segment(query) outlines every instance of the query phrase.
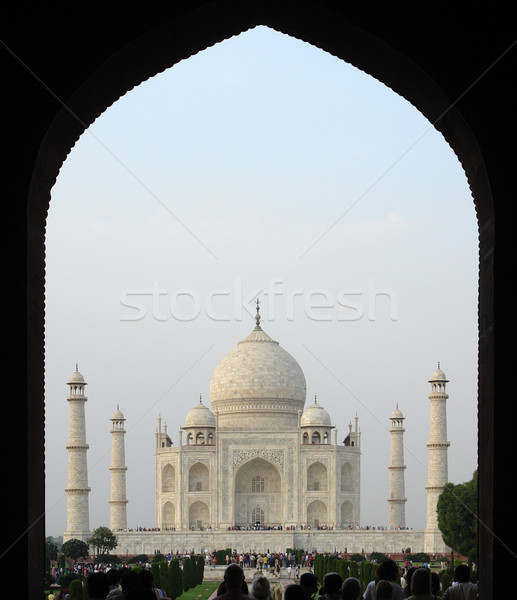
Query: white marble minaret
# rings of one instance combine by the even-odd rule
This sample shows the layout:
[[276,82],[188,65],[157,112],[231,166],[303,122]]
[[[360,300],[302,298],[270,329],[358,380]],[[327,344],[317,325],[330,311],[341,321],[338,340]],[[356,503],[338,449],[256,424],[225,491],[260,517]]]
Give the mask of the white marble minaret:
[[117,405],[117,409],[111,418],[112,426],[111,430],[112,438],[112,460],[110,468],[111,476],[110,511],[110,530],[122,530],[127,528],[127,515],[126,506],[128,502],[126,495],[126,474],[127,468],[125,465],[125,447],[124,437],[126,432],[124,426],[125,419],[123,414]]
[[430,403],[430,430],[428,446],[428,480],[426,488],[427,492],[427,521],[426,530],[430,532],[438,532],[437,504],[439,496],[448,480],[448,448],[450,444],[447,440],[446,402],[448,398],[446,387],[447,380],[438,362],[438,367],[429,382],[431,386]]
[[86,442],[85,404],[88,398],[84,394],[86,383],[82,375],[78,370],[76,365],[76,370],[72,375],[68,383],[70,388],[67,400],[70,406],[69,419],[69,438],[66,447],[68,454],[68,481],[65,490],[67,497],[67,520],[66,531],[63,535],[63,541],[73,538],[84,540],[90,536],[89,525],[89,494],[87,464],[87,451],[89,447]]
[[401,529],[405,528],[405,504],[407,500],[405,496],[405,491],[404,472],[406,467],[404,464],[404,456],[403,435],[405,431],[403,426],[404,418],[397,405],[390,418],[392,424],[390,429],[391,439],[391,448],[389,469],[390,477],[390,483],[388,503],[389,512],[388,517],[388,529]]

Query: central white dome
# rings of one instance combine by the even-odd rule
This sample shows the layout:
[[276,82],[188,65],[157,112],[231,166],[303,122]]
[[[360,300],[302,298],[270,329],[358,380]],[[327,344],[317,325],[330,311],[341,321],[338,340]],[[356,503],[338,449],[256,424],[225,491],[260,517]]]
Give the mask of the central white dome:
[[[302,369],[293,357],[257,325],[254,330],[220,361],[213,373],[210,384],[210,399],[214,411],[220,415],[235,416],[235,421],[223,417],[224,425],[243,424],[243,412],[252,413],[257,417],[268,415],[269,423],[281,425],[297,423],[298,411],[302,412],[305,403],[306,391],[306,382]],[[272,421],[271,412],[276,414]]]

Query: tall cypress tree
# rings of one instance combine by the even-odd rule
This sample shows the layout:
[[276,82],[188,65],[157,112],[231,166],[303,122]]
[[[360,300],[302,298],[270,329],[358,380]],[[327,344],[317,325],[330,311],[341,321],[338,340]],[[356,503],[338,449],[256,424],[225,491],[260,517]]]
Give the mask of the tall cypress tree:
[[183,590],[183,578],[182,571],[180,567],[178,559],[175,558],[171,560],[169,568],[169,582],[170,590],[169,597],[173,600],[177,598],[182,594]]
[[191,577],[190,572],[191,563],[190,556],[185,556],[183,560],[183,591],[188,591],[192,587],[191,582]]
[[159,564],[159,571],[160,587],[165,590],[166,595],[170,597],[169,579],[168,574],[168,565],[167,560],[162,560]]
[[153,581],[154,587],[158,587],[160,588],[164,587],[164,585],[161,580],[160,566],[158,562],[154,562],[152,563],[151,564],[151,572],[153,576]]
[[204,575],[205,562],[205,558],[202,554],[197,556],[196,567],[196,573],[197,577],[196,578],[196,582],[198,585],[202,583],[203,583]]

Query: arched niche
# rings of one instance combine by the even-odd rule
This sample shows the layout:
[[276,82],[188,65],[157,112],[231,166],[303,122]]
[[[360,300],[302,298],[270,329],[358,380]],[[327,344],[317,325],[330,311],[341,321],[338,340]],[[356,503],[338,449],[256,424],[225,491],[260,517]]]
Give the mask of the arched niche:
[[328,512],[327,505],[321,500],[314,500],[308,504],[307,509],[307,523],[311,528],[315,529],[326,526],[328,523]]
[[269,525],[281,525],[283,521],[282,480],[281,474],[278,467],[267,460],[257,457],[240,466],[234,477],[234,487],[235,491],[234,500],[235,511],[234,516],[234,525],[247,526],[255,524],[254,516],[256,509],[262,509],[264,518],[260,522]]
[[172,464],[168,464],[163,467],[162,472],[162,492],[166,493],[175,492],[175,469]]
[[318,461],[313,463],[308,467],[307,472],[307,491],[327,491],[328,487],[328,474],[327,467],[322,463]]
[[188,475],[188,479],[189,483],[188,486],[189,492],[209,491],[210,488],[209,471],[208,467],[202,463],[198,462],[190,467]]
[[189,529],[198,529],[198,530],[207,528],[210,524],[210,513],[209,506],[205,502],[199,501],[195,501],[190,505],[189,510]]

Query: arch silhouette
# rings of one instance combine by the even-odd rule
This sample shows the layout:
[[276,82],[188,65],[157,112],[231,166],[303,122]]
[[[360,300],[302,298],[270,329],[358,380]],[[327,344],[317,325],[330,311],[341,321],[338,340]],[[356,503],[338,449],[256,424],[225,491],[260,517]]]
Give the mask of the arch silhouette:
[[[258,24],[264,24],[318,46],[374,76],[412,103],[443,135],[461,161],[472,191],[479,222],[480,273],[479,292],[479,483],[486,492],[480,498],[480,590],[490,594],[494,586],[494,565],[513,556],[504,540],[514,539],[513,523],[505,517],[505,501],[513,496],[502,466],[511,434],[502,396],[494,397],[495,379],[510,378],[501,370],[495,371],[495,292],[504,284],[494,281],[495,263],[505,265],[504,252],[496,253],[494,204],[499,210],[498,223],[502,247],[505,240],[505,199],[512,197],[511,154],[505,146],[515,132],[515,91],[505,84],[514,72],[514,54],[504,54],[514,36],[507,23],[485,7],[480,16],[472,6],[469,12],[448,10],[447,23],[434,9],[425,11],[425,18],[414,21],[411,14],[400,15],[391,7],[351,11],[330,2],[233,3],[225,0],[215,3],[197,2],[192,10],[177,7],[151,13],[140,11],[137,17],[105,9],[100,17],[71,25],[57,11],[10,13],[3,51],[8,48],[4,82],[10,104],[4,139],[12,148],[5,160],[5,196],[14,208],[11,231],[17,269],[13,269],[14,316],[7,332],[19,354],[14,372],[23,383],[25,401],[5,408],[4,419],[24,425],[3,436],[4,457],[15,447],[30,457],[28,461],[15,460],[9,469],[13,479],[22,474],[18,495],[23,498],[6,527],[4,559],[13,562],[20,553],[28,557],[20,580],[26,582],[27,597],[38,598],[43,577],[44,497],[44,230],[51,189],[67,155],[80,135],[104,110],[135,85],[200,50]],[[94,52],[87,41],[97,39]],[[58,99],[68,102],[65,109]]]

